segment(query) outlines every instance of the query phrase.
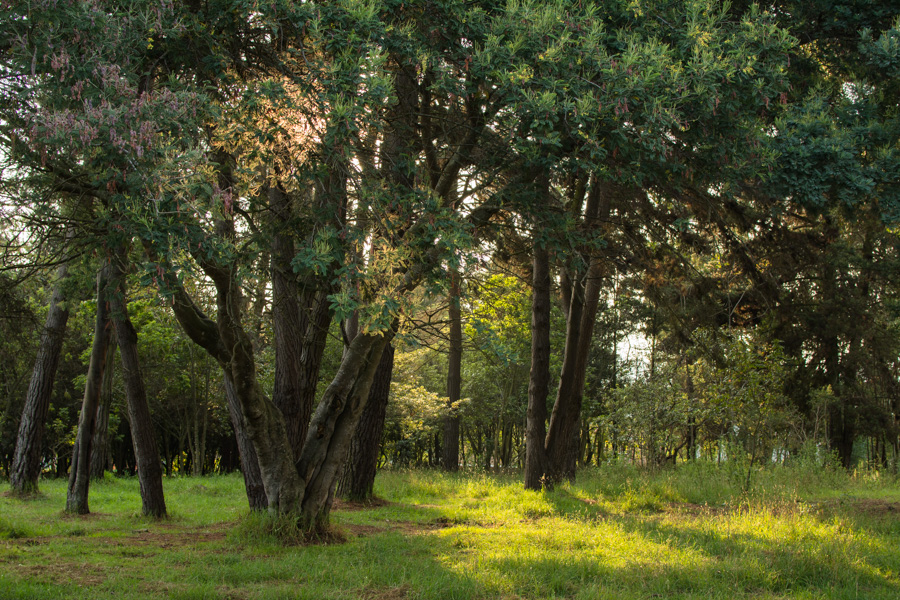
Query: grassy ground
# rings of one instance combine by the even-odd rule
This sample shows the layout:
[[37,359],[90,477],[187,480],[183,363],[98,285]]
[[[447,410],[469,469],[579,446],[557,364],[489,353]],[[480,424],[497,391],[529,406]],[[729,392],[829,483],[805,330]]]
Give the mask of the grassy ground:
[[375,491],[384,500],[372,506],[338,505],[333,520],[348,540],[344,543],[287,547],[263,530],[259,519],[247,515],[240,477],[175,478],[164,481],[171,518],[157,523],[135,515],[140,505],[136,480],[112,479],[91,486],[91,516],[64,517],[65,481],[43,481],[41,496],[26,500],[9,497],[7,484],[0,485],[0,599],[205,598],[355,598],[386,600],[408,598],[499,598],[646,599],[655,598],[788,599],[900,599],[900,486],[895,478],[783,469],[758,473],[750,494],[740,493],[736,477],[708,465],[691,465],[653,475],[622,466],[581,473],[578,483],[547,493],[523,492],[517,477],[473,474],[450,475],[421,471],[380,473]]

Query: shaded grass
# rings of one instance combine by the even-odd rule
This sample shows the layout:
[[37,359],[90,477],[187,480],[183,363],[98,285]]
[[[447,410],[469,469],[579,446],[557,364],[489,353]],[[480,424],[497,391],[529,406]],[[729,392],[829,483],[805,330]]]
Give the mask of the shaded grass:
[[286,523],[248,514],[240,476],[166,479],[165,491],[172,518],[157,522],[137,516],[140,504],[136,480],[111,479],[91,487],[91,516],[64,517],[65,481],[42,481],[42,494],[25,501],[3,494],[9,486],[0,485],[0,598],[354,598],[375,599],[420,598],[624,598],[848,598],[897,599],[900,593],[900,486],[890,477],[777,469],[754,474],[755,487],[747,494],[712,465],[700,464],[654,474],[619,465],[580,474],[578,483],[547,492],[525,492],[516,476],[413,471],[380,473],[375,492],[386,501],[369,506],[338,504],[332,518],[346,544],[284,545]]

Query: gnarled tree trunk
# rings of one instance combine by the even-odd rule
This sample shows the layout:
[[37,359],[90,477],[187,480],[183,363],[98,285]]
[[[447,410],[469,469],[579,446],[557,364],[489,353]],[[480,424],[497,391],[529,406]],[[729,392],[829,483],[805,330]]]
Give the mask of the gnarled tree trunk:
[[389,332],[385,334],[361,334],[356,336],[350,344],[334,379],[325,392],[314,414],[298,466],[299,475],[304,484],[302,497],[301,526],[310,532],[327,528],[334,488],[340,469],[346,460],[352,436],[369,395],[370,389],[383,352],[393,335]]
[[393,369],[394,347],[389,343],[383,353],[369,393],[369,398],[361,415],[350,444],[349,456],[338,484],[337,496],[356,501],[367,501],[373,496],[373,489],[385,420]]
[[227,406],[237,442],[242,475],[245,483],[245,489],[250,509],[254,511],[265,510],[269,507],[263,483],[258,460],[255,449],[247,434],[240,408],[240,402],[234,389],[230,374],[226,373],[224,378]]

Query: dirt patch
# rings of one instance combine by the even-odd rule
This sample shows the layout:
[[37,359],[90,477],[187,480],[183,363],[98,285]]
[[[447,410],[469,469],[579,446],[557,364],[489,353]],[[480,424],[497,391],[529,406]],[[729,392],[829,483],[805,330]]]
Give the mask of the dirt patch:
[[841,500],[833,500],[820,503],[816,506],[830,513],[843,513],[851,516],[857,515],[880,518],[897,518],[900,514],[900,502],[893,502],[875,499],[845,499]]
[[131,536],[111,538],[95,538],[99,542],[116,548],[131,547],[149,547],[161,549],[167,549],[180,548],[188,546],[195,546],[202,543],[223,541],[231,525],[227,524],[216,524],[205,528],[196,530],[179,528],[171,525],[161,525],[159,531],[152,531],[148,529],[135,530]]
[[347,512],[367,510],[391,505],[391,503],[380,498],[374,497],[365,501],[347,501],[339,499],[335,499],[333,503],[332,510],[349,511]]
[[356,537],[364,537],[390,531],[399,532],[410,535],[422,535],[437,530],[459,526],[468,526],[488,528],[496,527],[496,524],[487,524],[469,521],[456,521],[442,516],[432,521],[426,522],[404,521],[385,521],[378,525],[342,524],[341,527]]
[[68,513],[64,511],[60,511],[59,516],[61,520],[70,521],[93,521],[106,519],[112,517],[113,515],[106,513],[92,512],[85,514],[78,514]]
[[15,568],[14,572],[21,576],[44,582],[48,581],[56,585],[73,584],[83,587],[100,585],[106,581],[106,574],[102,568],[86,563],[82,564],[70,563],[49,562],[41,565],[22,565]]
[[28,501],[41,499],[46,497],[45,494],[39,491],[29,492],[20,492],[12,490],[7,490],[7,491],[0,493],[0,497],[16,499],[17,500]]
[[410,590],[409,585],[404,585],[385,589],[366,590],[361,593],[360,598],[363,600],[402,600],[407,598]]
[[345,529],[355,537],[364,537],[385,531],[385,528],[371,525],[351,524],[342,524],[341,527]]
[[878,516],[885,515],[895,515],[900,514],[900,502],[890,502],[882,500],[861,500],[850,503],[854,510],[864,513]]

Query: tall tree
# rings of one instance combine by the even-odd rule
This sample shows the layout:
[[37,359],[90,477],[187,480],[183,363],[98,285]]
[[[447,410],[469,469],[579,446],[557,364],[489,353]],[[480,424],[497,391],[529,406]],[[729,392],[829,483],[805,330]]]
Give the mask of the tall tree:
[[[109,300],[110,322],[115,326],[125,386],[130,428],[137,465],[142,503],[142,514],[158,518],[167,516],[162,483],[162,471],[158,449],[153,428],[137,351],[137,334],[128,315],[126,299],[125,274],[121,265],[115,260],[123,260],[124,256],[115,258],[110,264],[109,282],[111,289]],[[90,413],[89,418],[94,419],[95,410]],[[88,472],[89,464],[84,470]]]

